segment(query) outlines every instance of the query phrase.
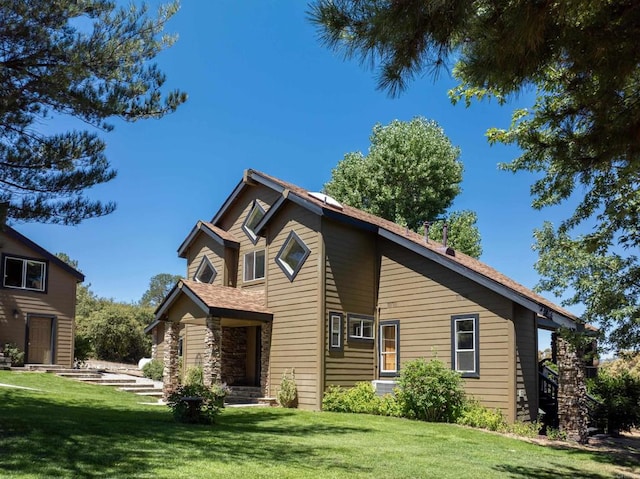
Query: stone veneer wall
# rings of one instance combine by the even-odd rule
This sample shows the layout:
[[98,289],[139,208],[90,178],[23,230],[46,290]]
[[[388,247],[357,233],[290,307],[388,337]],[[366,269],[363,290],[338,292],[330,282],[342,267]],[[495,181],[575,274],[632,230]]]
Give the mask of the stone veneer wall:
[[270,359],[270,354],[272,331],[272,322],[267,322],[262,324],[261,329],[261,358],[260,383],[263,397],[268,397],[270,394],[269,367]]
[[556,342],[559,378],[558,393],[558,415],[560,430],[565,432],[569,439],[585,444],[588,440],[588,412],[584,371],[584,365],[580,355],[570,343],[557,336]]
[[221,378],[223,382],[230,386],[237,385],[244,385],[247,380],[246,373],[247,351],[247,327],[226,327],[222,329],[222,336],[221,343],[222,353]]
[[203,367],[203,375],[204,385],[208,387],[221,382],[221,340],[222,334],[221,329],[221,321],[219,317],[208,317],[206,321],[205,340],[205,347]]

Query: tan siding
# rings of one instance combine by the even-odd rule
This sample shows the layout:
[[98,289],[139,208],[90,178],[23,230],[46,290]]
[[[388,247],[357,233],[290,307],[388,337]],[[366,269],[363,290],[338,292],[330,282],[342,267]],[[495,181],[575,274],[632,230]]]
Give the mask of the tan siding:
[[528,421],[537,419],[538,403],[538,378],[537,355],[537,327],[534,313],[516,305],[514,313],[514,318],[516,338],[516,390],[521,392],[521,396],[516,393],[517,415],[518,420]]
[[488,407],[502,409],[507,415],[512,409],[513,392],[509,385],[513,350],[509,348],[509,334],[512,310],[511,302],[459,275],[398,246],[383,240],[380,245],[382,251],[379,294],[379,320],[400,320],[400,344],[401,364],[420,357],[430,359],[435,356],[451,366],[451,316],[462,314],[479,314],[480,362],[480,379],[465,379],[466,392],[475,397]]
[[[369,381],[374,378],[374,343],[349,343],[347,336],[347,313],[353,313],[373,316],[375,311],[376,277],[376,251],[375,236],[329,220],[324,220],[322,224],[326,258],[325,295],[326,312],[324,324],[325,346],[325,386],[338,385],[351,388],[356,382]],[[343,327],[342,331],[344,347],[342,352],[329,351],[329,316],[331,312],[343,313]]]
[[205,345],[204,341],[206,328],[204,325],[190,324],[186,324],[183,333],[183,368],[185,371],[194,366],[202,366],[203,364]]
[[206,256],[216,270],[216,276],[212,284],[224,285],[225,272],[225,247],[201,232],[189,248],[187,254],[187,278],[194,280],[194,276],[204,257]]
[[[55,317],[56,325],[55,352],[54,363],[63,366],[71,367],[73,363],[75,307],[76,299],[76,278],[50,261],[47,270],[47,292],[43,293],[0,287],[0,342],[12,342],[25,350],[26,328],[25,321],[28,315],[39,315]],[[7,236],[0,233],[0,253],[12,254],[35,259],[44,260],[44,258],[24,245]],[[13,318],[13,312],[16,308],[20,312],[20,316],[17,320]]]
[[[294,369],[298,388],[299,404],[300,408],[315,409],[319,403],[317,339],[321,322],[318,302],[320,247],[319,234],[320,221],[319,217],[295,205],[287,204],[270,225],[268,235],[270,240],[267,255],[267,287],[268,309],[274,313],[270,359],[270,394],[274,395],[279,387],[284,370]],[[275,262],[275,257],[292,229],[311,251],[309,256],[292,283]]]

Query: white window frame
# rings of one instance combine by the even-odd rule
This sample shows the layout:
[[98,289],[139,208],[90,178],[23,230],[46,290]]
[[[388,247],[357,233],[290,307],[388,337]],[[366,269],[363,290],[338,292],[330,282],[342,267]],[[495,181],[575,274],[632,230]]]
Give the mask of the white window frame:
[[[266,273],[266,249],[259,249],[257,250],[251,251],[244,254],[243,261],[243,282],[249,282],[253,281],[264,280]],[[259,277],[256,277],[256,255],[259,253],[263,253],[263,262],[264,260],[263,269],[263,276]],[[253,266],[253,278],[247,278],[247,258],[252,256]]]
[[[398,320],[390,320],[386,321],[380,321],[379,330],[379,354],[380,376],[397,376],[399,371],[400,357],[400,343],[399,339],[400,329]],[[395,331],[395,335],[394,342],[395,348],[394,352],[395,356],[394,369],[384,369],[386,362],[384,359],[386,355],[392,353],[386,353],[384,346],[385,337],[383,331],[389,327],[393,327]]]
[[339,352],[343,351],[344,346],[343,329],[343,324],[344,316],[342,313],[334,312],[329,312],[329,351]]
[[263,207],[255,200],[253,206],[244,221],[242,225],[242,229],[252,242],[255,246],[258,240],[258,236],[248,224],[254,221],[255,216],[259,214],[261,218],[257,221],[256,225],[260,222],[266,213]]
[[[373,342],[374,338],[374,320],[372,316],[356,314],[348,314],[347,320],[348,334],[349,340],[362,341]],[[352,334],[352,324],[359,324],[360,334]],[[365,336],[364,333],[365,327],[365,323],[369,325],[371,332],[371,336]]]
[[[452,343],[452,369],[462,374],[462,377],[471,378],[479,378],[479,314],[469,314],[467,315],[456,315],[451,317]],[[472,348],[460,348],[458,340],[458,324],[464,321],[471,321],[473,325],[472,331],[463,331],[462,334],[472,334]],[[458,367],[458,352],[466,353],[472,352],[473,362],[473,368],[468,370],[463,370]]]
[[[207,284],[212,284],[217,276],[217,270],[209,259],[205,256],[204,256],[194,275],[194,280],[200,283]],[[213,273],[211,280],[206,282],[201,280],[199,277],[203,272],[206,267],[210,267]]]
[[[31,291],[44,292],[46,291],[47,270],[48,266],[47,262],[45,261],[38,260],[16,256],[8,255],[4,255],[3,258],[2,268],[3,280],[3,287],[14,289],[22,289]],[[7,276],[6,272],[7,266],[7,260],[22,261],[21,286],[10,285],[6,284]],[[41,274],[40,287],[38,288],[27,287],[27,268],[30,263],[38,265],[41,267]]]
[[[293,281],[310,254],[310,250],[298,235],[293,231],[291,231],[276,256],[276,262],[291,282]],[[293,243],[297,243],[303,250],[303,254],[298,263],[294,266],[285,261],[284,257],[289,254]]]

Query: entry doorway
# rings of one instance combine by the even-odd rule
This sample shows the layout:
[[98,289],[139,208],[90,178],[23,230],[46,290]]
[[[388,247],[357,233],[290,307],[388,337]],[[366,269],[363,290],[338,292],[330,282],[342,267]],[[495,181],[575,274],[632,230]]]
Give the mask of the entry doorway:
[[54,318],[45,316],[29,315],[27,322],[27,355],[26,362],[30,364],[52,364],[54,359],[53,334]]

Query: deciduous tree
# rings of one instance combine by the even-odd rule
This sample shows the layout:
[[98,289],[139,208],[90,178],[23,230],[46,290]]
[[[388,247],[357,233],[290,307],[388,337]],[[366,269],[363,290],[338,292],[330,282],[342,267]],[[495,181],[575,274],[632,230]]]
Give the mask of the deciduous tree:
[[182,277],[179,275],[175,275],[163,273],[153,276],[150,280],[148,290],[143,295],[140,301],[141,306],[157,307],[164,299],[173,287]]
[[[90,199],[85,192],[93,186],[109,181],[116,175],[105,154],[105,143],[98,133],[112,130],[111,117],[132,121],[148,118],[159,118],[173,111],[187,99],[181,91],[162,92],[165,76],[151,60],[174,42],[175,37],[163,34],[165,24],[178,9],[177,2],[161,7],[156,17],[148,16],[146,6],[138,7],[132,4],[122,7],[109,0],[62,0],[45,3],[33,0],[0,0],[0,219],[76,224],[85,219],[110,213],[116,205]],[[56,121],[65,117],[75,118],[92,129],[56,132]]]

